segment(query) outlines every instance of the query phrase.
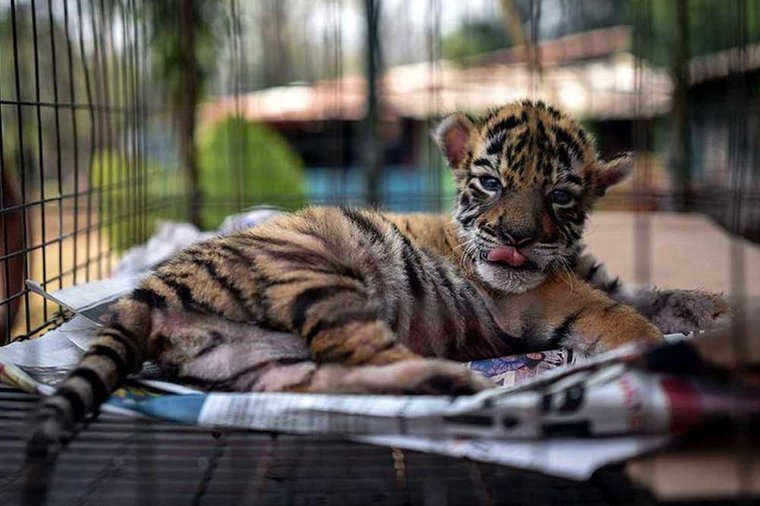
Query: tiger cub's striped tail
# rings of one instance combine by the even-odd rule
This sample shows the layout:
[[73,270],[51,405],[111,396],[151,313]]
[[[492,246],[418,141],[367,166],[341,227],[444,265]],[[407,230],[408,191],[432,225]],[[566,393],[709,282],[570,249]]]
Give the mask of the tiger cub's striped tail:
[[56,389],[52,395],[42,400],[34,415],[34,426],[26,448],[28,458],[43,457],[57,453],[77,422],[83,420],[86,415],[99,407],[129,374],[138,370],[145,358],[148,338],[151,328],[151,311],[155,301],[151,299],[151,292],[137,288],[130,297],[121,299],[112,308],[110,320],[99,332],[99,336],[76,367]]

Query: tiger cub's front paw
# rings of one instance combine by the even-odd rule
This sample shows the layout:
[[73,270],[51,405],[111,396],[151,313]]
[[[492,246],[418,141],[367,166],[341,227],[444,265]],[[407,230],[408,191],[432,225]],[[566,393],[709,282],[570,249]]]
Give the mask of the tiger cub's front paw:
[[657,292],[657,296],[645,313],[656,326],[665,334],[681,332],[685,333],[715,327],[730,316],[731,308],[727,301],[720,295],[696,290],[688,290],[670,289]]
[[663,336],[661,331],[645,317],[630,307],[622,304],[614,304],[608,307],[589,311],[576,323],[575,330],[579,336],[572,349],[585,355],[591,355],[610,350],[629,343],[657,344],[663,341]]

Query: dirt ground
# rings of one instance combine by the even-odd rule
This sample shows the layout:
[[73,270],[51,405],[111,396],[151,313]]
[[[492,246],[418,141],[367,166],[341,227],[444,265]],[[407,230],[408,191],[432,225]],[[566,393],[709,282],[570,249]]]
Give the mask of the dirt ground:
[[[706,216],[696,214],[650,213],[639,215],[629,212],[598,212],[591,218],[587,228],[586,240],[590,250],[606,262],[610,272],[620,276],[625,281],[662,286],[686,288],[698,288],[733,295],[741,284],[734,285],[732,277],[736,277],[743,282],[746,295],[751,298],[760,298],[760,246],[740,238],[734,239]],[[648,263],[650,275],[637,276],[637,260],[644,268]],[[644,233],[637,231],[637,220],[643,224]],[[650,247],[645,246],[648,234]]]
[[[84,210],[79,213],[76,226],[80,233],[75,236],[71,235],[74,230],[74,213],[64,211],[59,222],[57,205],[46,205],[45,222],[45,248],[38,247],[43,244],[42,229],[38,224],[42,221],[39,207],[33,207],[28,212],[28,223],[35,224],[28,241],[29,246],[35,248],[31,255],[31,263],[28,276],[35,281],[52,280],[46,288],[51,291],[70,286],[74,283],[73,267],[75,262],[74,253],[76,243],[77,283],[83,283],[88,274],[91,281],[107,275],[109,266],[114,264],[116,259],[108,255],[108,240],[104,233],[97,227],[98,219],[96,214],[88,221]],[[44,303],[42,297],[30,292],[28,299],[30,309],[29,328],[36,329],[57,312],[58,306],[50,303]],[[27,320],[23,317],[27,298],[22,298],[12,332],[13,337],[27,333]],[[84,264],[88,256],[92,259],[101,258],[88,265]],[[93,224],[89,237],[82,231]],[[68,273],[61,279],[57,279],[61,270]],[[68,237],[60,242],[55,240],[59,235]]]

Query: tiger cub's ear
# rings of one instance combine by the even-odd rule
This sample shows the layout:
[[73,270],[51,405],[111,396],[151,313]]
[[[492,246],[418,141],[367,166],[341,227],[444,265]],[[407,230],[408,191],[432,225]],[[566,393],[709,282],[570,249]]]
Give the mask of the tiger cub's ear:
[[595,191],[598,196],[603,196],[606,192],[608,188],[622,181],[631,174],[634,168],[634,156],[630,153],[623,153],[608,161],[601,161],[596,165],[595,187]]
[[443,119],[433,132],[433,137],[446,158],[451,169],[455,170],[460,168],[467,155],[470,134],[474,126],[473,122],[467,116],[457,113],[450,115]]

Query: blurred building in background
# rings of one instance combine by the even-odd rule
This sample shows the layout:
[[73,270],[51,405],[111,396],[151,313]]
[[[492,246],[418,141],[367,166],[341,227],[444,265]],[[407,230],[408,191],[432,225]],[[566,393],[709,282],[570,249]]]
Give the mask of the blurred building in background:
[[[678,88],[677,31],[662,28],[677,17],[676,7],[637,1],[626,2],[580,1],[571,9],[566,3],[546,0],[536,25],[528,2],[475,2],[462,19],[449,21],[447,32],[443,13],[453,7],[452,2],[431,2],[424,16],[439,17],[425,33],[395,31],[396,38],[408,41],[427,37],[435,39],[424,55],[400,57],[396,42],[383,41],[399,63],[383,66],[378,85],[380,108],[378,140],[382,150],[381,193],[383,204],[397,210],[425,210],[433,207],[446,208],[451,189],[445,174],[438,175],[440,161],[429,141],[429,130],[443,114],[456,110],[479,114],[496,105],[527,97],[542,99],[575,115],[596,135],[600,149],[607,157],[622,151],[637,151],[640,162],[639,177],[614,190],[616,195],[647,194],[649,209],[705,210],[728,226],[725,202],[713,204],[691,194],[727,188],[730,168],[728,133],[732,123],[731,95],[736,93],[737,79],[743,82],[743,110],[750,113],[748,136],[757,130],[758,89],[757,47],[747,40],[759,37],[757,23],[750,21],[741,41],[731,31],[732,17],[711,15],[720,6],[707,2],[691,5],[691,17],[680,21],[687,26],[685,44],[695,46],[684,52],[687,87]],[[201,123],[210,125],[231,114],[273,126],[303,158],[306,166],[308,199],[321,202],[361,195],[364,188],[363,154],[366,144],[367,79],[359,67],[349,71],[332,61],[342,76],[264,86],[255,90],[221,94],[201,104]],[[756,159],[757,142],[748,141],[736,146],[741,164],[751,166]],[[696,41],[688,34],[712,22],[712,35]],[[392,1],[382,22],[396,26],[396,19],[389,18],[403,8]],[[631,208],[633,200],[622,198],[607,200],[607,207]],[[757,191],[757,175],[742,183],[744,190]],[[758,208],[753,197],[741,213],[754,213]],[[686,94],[687,111],[680,115],[674,113]],[[686,129],[688,134],[681,143],[674,136]],[[750,1],[749,12],[759,7]],[[756,222],[751,217],[739,221]]]
[[[498,105],[530,97],[539,97],[581,119],[594,132],[607,155],[632,150],[633,121],[647,121],[665,115],[671,107],[672,84],[667,72],[652,67],[631,55],[631,27],[620,26],[589,31],[540,42],[537,47],[541,66],[537,73],[525,60],[523,47],[496,50],[471,58],[464,64],[445,59],[393,66],[386,68],[379,85],[382,107],[380,132],[385,168],[382,173],[383,201],[400,210],[425,210],[425,204],[404,198],[407,193],[434,195],[439,182],[428,175],[430,127],[446,113],[456,111],[480,114]],[[209,126],[230,115],[239,114],[247,120],[266,123],[275,127],[306,162],[309,176],[309,198],[320,200],[336,194],[331,184],[336,166],[341,168],[341,184],[349,194],[361,193],[361,147],[366,105],[366,79],[358,75],[339,79],[276,87],[214,99],[202,105],[201,122]],[[670,189],[667,174],[661,174],[650,190],[662,192]],[[637,73],[646,84],[646,90],[636,90],[634,77]],[[330,149],[331,143],[340,149]]]

